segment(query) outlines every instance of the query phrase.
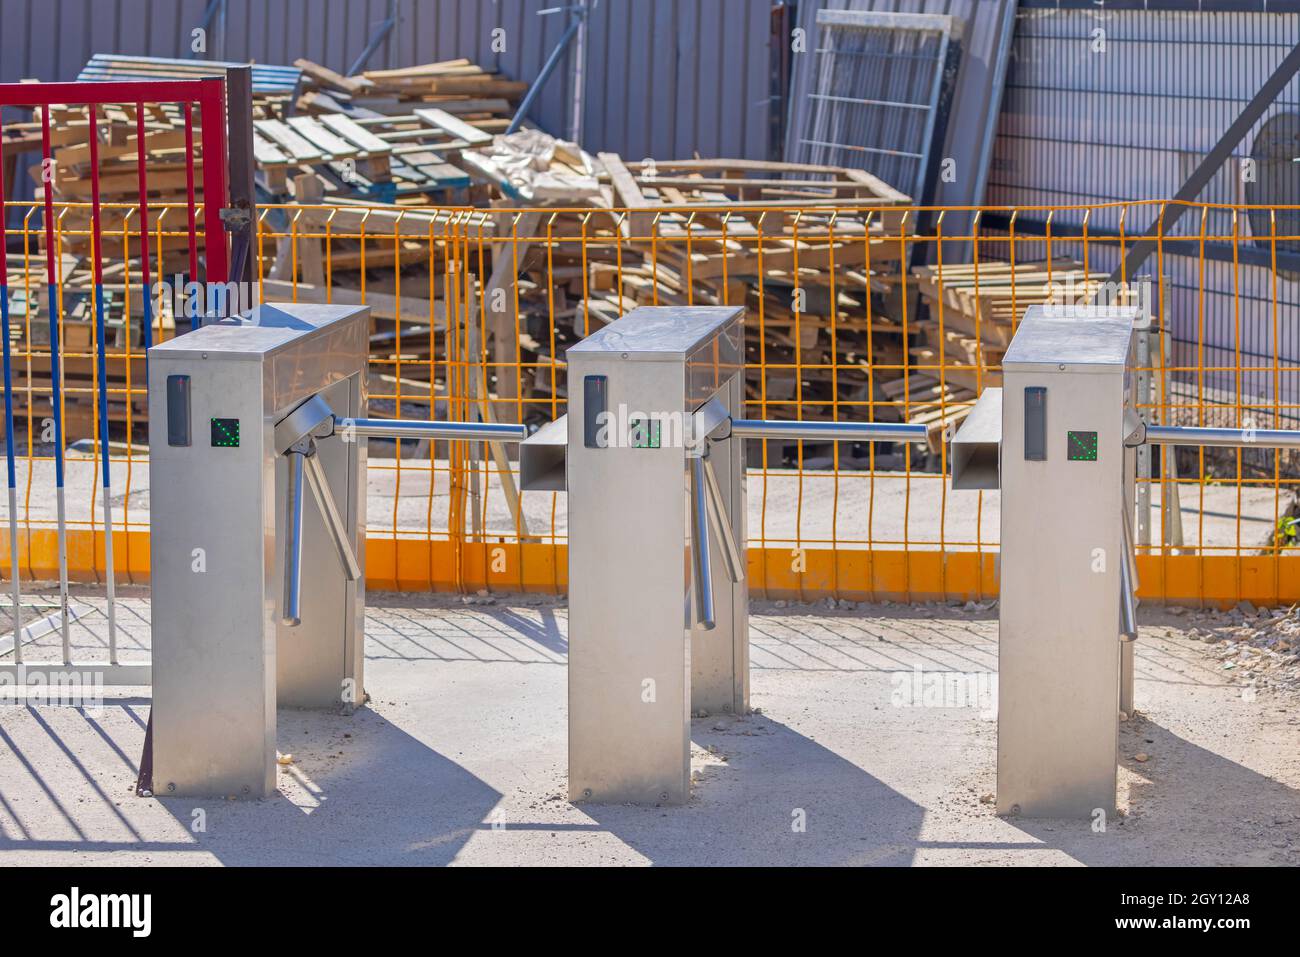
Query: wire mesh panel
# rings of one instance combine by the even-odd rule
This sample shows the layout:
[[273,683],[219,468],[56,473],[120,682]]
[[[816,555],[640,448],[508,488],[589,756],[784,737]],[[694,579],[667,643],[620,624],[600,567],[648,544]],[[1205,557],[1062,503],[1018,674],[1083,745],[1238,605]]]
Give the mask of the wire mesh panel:
[[[952,491],[947,441],[986,388],[1001,384],[1001,356],[1029,306],[1093,300],[1129,241],[1086,231],[1093,218],[1118,215],[1116,206],[991,208],[970,212],[931,208],[928,228],[912,228],[920,211],[897,199],[772,207],[740,200],[727,207],[473,209],[461,207],[262,205],[252,253],[257,297],[266,301],[365,303],[371,309],[370,416],[545,425],[568,411],[567,347],[639,305],[744,305],[746,416],[763,419],[898,422],[925,426],[925,442],[749,441],[749,585],[756,595],[810,599],[988,599],[998,594],[999,493]],[[447,591],[563,591],[567,586],[568,505],[564,493],[520,489],[517,460],[497,443],[369,440],[366,570],[371,587]],[[1286,455],[1190,447],[1151,456],[1139,486],[1139,563],[1144,596],[1211,603],[1300,599],[1300,558],[1295,531],[1300,470]],[[17,411],[35,402],[36,419],[15,411],[14,457],[19,553],[0,549],[0,564],[18,568],[25,582],[59,577],[58,520],[52,493],[57,449],[40,437],[51,394],[43,312],[22,304],[38,300],[46,269],[43,204],[15,204],[24,226],[11,232],[11,398]],[[1298,377],[1300,363],[1269,348],[1251,358],[1244,328],[1230,330],[1228,363],[1213,358],[1205,326],[1194,314],[1185,355],[1166,343],[1177,314],[1168,285],[1153,284],[1142,303],[1151,317],[1135,374],[1143,385],[1138,407],[1152,424],[1268,426],[1288,412],[1279,387],[1261,399],[1244,386],[1264,376],[1276,384]],[[64,417],[67,566],[74,581],[104,582],[101,416],[93,340],[75,341],[59,340],[67,409],[85,399],[86,418]],[[143,364],[137,341],[107,355],[109,399],[124,403],[108,447],[118,576],[148,582],[148,450],[125,437],[142,426]],[[129,294],[133,316],[141,281],[136,213],[101,203],[101,222],[121,212],[127,239],[103,260],[106,291]],[[54,205],[53,263],[64,272],[64,331],[72,328],[71,295],[94,271],[58,254],[93,229],[72,220],[80,204]],[[154,271],[167,255],[188,262],[188,211],[184,204],[150,206],[147,233]],[[176,290],[161,284],[148,292],[159,338],[178,334]],[[1215,263],[1197,257],[1196,298],[1209,291]],[[1133,204],[1129,217],[1158,221],[1168,204]],[[935,264],[908,267],[920,243],[940,249]],[[1279,284],[1268,305],[1278,327],[1285,321]],[[972,251],[958,262],[942,255],[953,238]],[[1156,263],[1183,239],[1157,236]],[[1214,209],[1193,205],[1183,218],[1206,222]],[[1080,223],[1076,233],[1056,234],[1061,220]],[[1261,211],[1232,206],[1238,223]],[[1021,230],[1022,218],[1047,228]]]
[[[1077,239],[1085,224],[1090,237],[1111,242],[1093,244],[1095,266],[1108,271],[1119,266],[1119,240],[1146,232],[1156,215],[1173,211],[1155,203],[1133,206],[1125,201],[1174,197],[1300,38],[1300,15],[1271,5],[1239,3],[1239,10],[1141,9],[1065,9],[1037,2],[1021,5],[988,190],[988,202],[1001,205],[1050,207],[1068,201],[1089,206],[1057,211],[1050,227],[1057,240]],[[1292,376],[1272,377],[1272,360],[1300,360],[1300,337],[1294,323],[1274,324],[1273,309],[1293,310],[1300,302],[1300,261],[1295,252],[1296,133],[1300,122],[1300,79],[1292,78],[1252,129],[1232,149],[1183,216],[1160,226],[1162,258],[1152,255],[1132,280],[1164,278],[1170,300],[1172,386],[1190,402],[1207,401],[1225,423],[1235,415],[1239,391],[1247,403],[1271,402],[1274,388],[1281,388],[1279,413],[1292,421],[1300,390]],[[1018,220],[1019,231],[1044,233],[1044,219],[1026,214]]]
[[920,198],[926,182],[936,119],[942,108],[950,50],[959,22],[951,16],[831,10],[820,10],[817,15],[818,36],[808,65],[807,94],[796,101],[787,156],[796,161],[870,168],[876,176]]

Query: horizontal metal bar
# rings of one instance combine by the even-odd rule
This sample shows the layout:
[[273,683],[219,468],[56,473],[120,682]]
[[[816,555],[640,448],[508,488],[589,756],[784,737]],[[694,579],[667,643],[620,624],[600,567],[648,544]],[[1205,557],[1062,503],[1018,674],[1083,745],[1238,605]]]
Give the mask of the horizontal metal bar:
[[335,427],[345,432],[349,429],[357,436],[384,438],[435,439],[479,441],[521,442],[529,435],[525,425],[437,421],[432,420],[338,419]]
[[1146,427],[1146,443],[1156,445],[1176,445],[1250,448],[1254,447],[1273,448],[1300,448],[1300,430],[1249,429],[1151,425]]
[[886,50],[851,50],[820,46],[813,49],[813,53],[820,55],[826,55],[839,59],[850,59],[859,63],[867,59],[886,61],[892,64],[898,65],[906,61],[923,62],[937,65],[939,58],[935,52],[925,53],[903,53]]
[[809,93],[807,98],[856,105],[887,107],[920,110],[928,110],[932,108],[929,102],[921,103],[881,100],[825,94]]
[[956,20],[952,15],[848,10],[817,10],[816,25],[822,26],[928,32],[952,33]]
[[[1272,251],[1268,245],[1258,246],[1250,244],[1249,239],[1269,241],[1269,237],[1242,237],[1242,243],[1205,242],[1203,259],[1213,261],[1257,266],[1270,269],[1275,265],[1279,271],[1300,271],[1300,255],[1281,248]],[[1123,237],[1116,231],[1093,226],[1086,230],[1080,225],[1053,219],[1049,234],[1056,240],[1082,240],[1085,236],[1092,243],[1100,245],[1131,245],[1141,237],[1141,233],[1130,233]],[[1165,254],[1200,258],[1200,242],[1196,232],[1165,237],[1159,243]],[[1045,221],[1021,216],[1014,219],[1014,233],[1045,237],[1049,232]],[[1012,233],[1013,224],[1010,213],[998,210],[982,217],[982,224],[988,228]],[[996,241],[996,237],[982,237],[982,241]]]
[[[1188,0],[1109,0],[1105,4],[1107,15],[1126,12],[1172,12],[1184,14],[1231,13],[1244,14],[1286,14],[1300,12],[1300,3],[1295,0],[1196,0],[1194,9]],[[1099,5],[1097,0],[1019,0],[1019,9],[1087,11],[1096,15]]]
[[155,103],[170,103],[197,102],[213,94],[213,88],[205,85],[213,80],[223,83],[225,79],[215,75],[220,70],[214,70],[213,77],[188,80],[152,80],[22,83],[0,83],[0,106],[79,105],[146,102]]
[[871,423],[771,420],[752,420],[732,419],[731,435],[742,438],[786,439],[821,441],[925,441],[927,436],[927,427],[923,425],[891,423]]
[[22,664],[0,663],[0,675],[6,676],[9,684],[0,683],[0,700],[5,694],[14,695],[29,687],[22,682],[38,677],[43,684],[30,686],[34,690],[51,696],[61,691],[87,693],[87,687],[68,686],[67,680],[98,682],[106,686],[146,686],[152,683],[152,667],[150,662],[110,664],[106,662],[27,662]]
[[[25,645],[39,638],[59,631],[62,623],[62,610],[56,610],[48,615],[24,625],[21,630],[21,643]],[[77,621],[91,610],[89,605],[70,602],[68,606],[69,622]],[[14,637],[12,631],[0,637],[0,657],[14,651]],[[26,607],[32,607],[32,602],[21,603]]]
[[800,143],[806,145],[821,146],[831,148],[848,150],[856,152],[864,152],[889,156],[898,156],[919,159],[923,158],[923,154],[919,153],[901,150],[846,144],[829,141],[805,139],[801,138]]

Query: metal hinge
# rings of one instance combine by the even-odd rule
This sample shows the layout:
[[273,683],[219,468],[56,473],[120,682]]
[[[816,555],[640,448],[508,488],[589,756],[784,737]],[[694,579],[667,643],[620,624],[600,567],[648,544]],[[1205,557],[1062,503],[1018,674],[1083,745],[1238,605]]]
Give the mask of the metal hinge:
[[237,232],[246,229],[251,221],[251,209],[245,202],[232,207],[221,208],[220,213],[220,218],[227,232]]

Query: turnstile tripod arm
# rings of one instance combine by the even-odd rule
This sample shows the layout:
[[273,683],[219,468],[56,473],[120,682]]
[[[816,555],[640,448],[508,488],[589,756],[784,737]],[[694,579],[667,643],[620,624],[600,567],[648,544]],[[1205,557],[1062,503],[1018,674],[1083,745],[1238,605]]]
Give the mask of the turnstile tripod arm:
[[327,530],[335,547],[346,578],[354,582],[361,579],[362,572],[328,483],[328,478],[318,458],[314,440],[310,435],[297,441],[285,453],[289,467],[286,514],[282,621],[291,628],[301,624],[301,573],[302,565],[304,484],[310,488]]
[[361,579],[362,573],[357,559],[348,538],[347,530],[328,485],[328,479],[316,454],[305,458],[306,477],[327,529],[338,553],[346,578],[350,581],[357,581]]
[[1130,513],[1126,503],[1121,509],[1120,604],[1120,630],[1121,638],[1126,641],[1136,641],[1138,637],[1136,592],[1138,587],[1138,578]]
[[286,511],[286,528],[283,582],[284,587],[282,619],[286,625],[297,626],[300,622],[302,544],[303,492],[306,451],[295,448],[287,452],[289,471]]
[[1300,448],[1300,430],[1224,428],[1146,425],[1144,440],[1146,444],[1228,447]]
[[730,424],[731,436],[742,438],[801,440],[820,441],[925,441],[927,437],[927,426],[918,424],[862,422],[844,422],[732,419]]
[[1136,610],[1136,600],[1128,563],[1121,562],[1120,572],[1121,604],[1121,618],[1120,625],[1121,637],[1127,641],[1137,641],[1138,633]]
[[746,568],[740,548],[730,522],[727,517],[727,511],[721,488],[711,461],[707,456],[700,458],[707,497],[709,523],[723,547],[724,562],[729,578],[733,584],[739,584],[744,580]]
[[522,442],[529,434],[526,425],[399,419],[392,420],[363,418],[349,419],[335,417],[335,430],[345,435],[350,434],[360,437],[458,440],[504,442]]
[[712,576],[707,512],[709,507],[707,496],[704,461],[702,457],[696,457],[691,460],[691,544],[696,623],[705,630],[712,630],[716,623],[712,587]]

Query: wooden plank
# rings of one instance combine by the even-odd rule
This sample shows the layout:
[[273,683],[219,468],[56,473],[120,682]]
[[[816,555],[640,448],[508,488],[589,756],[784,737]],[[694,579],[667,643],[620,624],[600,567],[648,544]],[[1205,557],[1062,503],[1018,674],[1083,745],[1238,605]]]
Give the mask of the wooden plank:
[[295,284],[289,280],[267,278],[262,280],[261,299],[267,302],[330,303],[338,305],[367,305],[370,309],[372,318],[427,323],[432,321],[435,331],[442,332],[446,327],[445,305],[441,300],[431,303],[426,299],[404,293],[399,297],[367,289],[364,300],[360,291],[339,286],[327,288],[302,282]]
[[597,157],[603,164],[611,180],[620,203],[631,211],[622,235],[640,238],[649,237],[653,228],[654,212],[638,212],[652,208],[652,204],[647,200],[636,181],[623,162],[619,154],[611,152],[600,152]]
[[[101,176],[99,183],[101,196],[106,197],[111,196],[134,195],[138,193],[138,177],[134,171],[128,174]],[[184,171],[156,172],[151,170],[148,176],[148,191],[153,194],[179,192],[186,188],[187,178]],[[64,177],[56,180],[55,189],[61,196],[79,198],[90,197],[92,184],[90,180]],[[34,179],[39,181],[39,167],[33,167],[31,171]],[[202,190],[196,181],[196,198],[202,195]]]
[[482,76],[454,76],[435,79],[430,82],[429,92],[435,94],[456,94],[482,96],[499,96],[513,99],[522,96],[527,92],[529,83],[503,80],[487,75]]
[[[838,243],[832,251],[823,243],[801,245],[797,251],[785,241],[769,245],[765,243],[762,255],[762,271],[770,276],[772,272],[790,270],[797,264],[800,270],[827,270],[833,260],[836,267],[861,266],[865,263],[866,253],[861,242]],[[759,273],[759,255],[756,246],[752,245],[743,251],[717,255],[694,254],[691,263],[691,276],[693,281],[720,277],[725,273],[730,276],[755,275]],[[898,257],[897,243],[874,239],[870,240],[872,265],[881,265]],[[660,249],[660,262],[675,261],[677,250]],[[683,276],[686,272],[685,256],[677,267]]]
[[288,122],[295,131],[310,143],[324,151],[331,159],[335,159],[358,156],[358,148],[346,140],[339,137],[313,118],[306,116],[289,117]]
[[368,237],[384,236],[391,241],[395,229],[399,236],[428,239],[430,225],[435,226],[435,237],[439,237],[447,227],[447,214],[417,209],[408,209],[372,203],[364,200],[353,201],[345,197],[338,197],[332,202],[333,209],[302,209],[299,226],[323,230],[328,222],[334,234],[358,234],[364,224]]
[[403,162],[394,160],[390,165],[390,171],[393,178],[408,183],[419,185],[432,184],[432,178],[426,176],[416,167],[407,165]]
[[882,198],[894,201],[901,205],[911,204],[912,199],[866,171],[851,168],[844,170],[845,175],[850,179],[864,186]]
[[362,91],[372,85],[372,81],[364,77],[350,77],[344,76],[326,67],[304,58],[294,60],[294,66],[302,70],[303,74],[319,85],[349,94],[354,94]]
[[309,163],[321,162],[326,158],[320,151],[286,124],[279,120],[254,120],[255,130],[288,151],[295,161]]
[[392,77],[375,82],[375,89],[379,91],[418,94],[427,91],[433,83],[440,79],[465,77],[490,79],[498,77],[496,73],[476,65],[471,64],[465,66],[451,67],[437,74],[412,75],[401,77]]
[[440,109],[415,109],[414,114],[429,125],[441,130],[456,138],[463,140],[472,146],[477,146],[489,144],[493,141],[493,136],[478,129],[462,121]]
[[444,189],[464,188],[472,185],[472,180],[463,170],[442,161],[435,153],[409,155],[404,158],[409,168],[415,170],[439,188]]
[[350,117],[340,114],[323,114],[317,117],[320,123],[342,138],[352,143],[365,152],[371,154],[386,154],[392,151],[391,145],[354,121]]
[[[531,538],[509,457],[502,442],[488,442],[488,449],[497,469],[499,483],[522,539],[527,541]],[[471,399],[476,401],[480,419],[488,423],[496,422],[497,418],[490,399],[486,366],[479,365],[476,373],[470,376],[470,387]],[[468,354],[475,357],[481,354],[482,345],[479,339],[479,327],[477,323],[470,323],[469,330],[470,336]],[[467,297],[467,313],[472,316],[477,312],[476,291],[471,284]]]
[[374,81],[383,81],[395,79],[401,79],[416,76],[433,76],[447,73],[454,69],[473,66],[470,60],[462,58],[453,60],[436,62],[409,67],[383,70],[366,71],[361,75],[367,79]]
[[[145,134],[145,148],[147,158],[152,158],[152,154],[162,151],[182,149],[186,143],[183,131],[166,130]],[[138,150],[136,137],[132,136],[123,145],[99,144],[98,151],[101,165],[117,159],[129,160],[133,170]],[[90,158],[90,143],[84,142],[63,147],[55,152],[55,158],[59,166],[65,168],[88,163]],[[194,138],[196,147],[201,144],[201,132],[196,128]],[[5,144],[6,151],[13,149],[7,138]]]
[[256,163],[260,166],[286,165],[292,161],[272,142],[259,135],[255,132],[253,138],[254,155]]
[[[790,192],[801,191],[804,198],[818,199],[827,198],[826,192],[838,193],[843,192],[856,193],[862,189],[860,184],[845,181],[825,180],[750,179],[731,178],[669,177],[657,174],[653,176],[643,174],[633,177],[641,187],[670,188],[691,191],[708,191],[716,194],[735,190],[748,189]],[[813,196],[818,190],[823,192]]]
[[511,112],[511,107],[509,101],[499,98],[446,98],[433,101],[431,105],[448,113],[457,115],[464,114],[506,114]]
[[[522,272],[542,215],[535,211],[520,213],[518,222],[511,230],[501,226],[499,230],[503,235],[520,236],[518,241],[495,246],[492,271],[483,293],[489,319],[488,333],[498,368],[504,369],[520,357],[516,354],[519,346],[514,330],[513,313],[513,297],[508,294],[511,287],[517,283],[517,267]],[[511,376],[499,375],[498,380],[498,393],[505,398],[516,398],[515,383]]]
[[354,119],[380,118],[381,114],[349,102],[342,101],[320,90],[309,90],[300,95],[297,102],[297,109],[314,115],[327,114],[335,114],[346,115]]

